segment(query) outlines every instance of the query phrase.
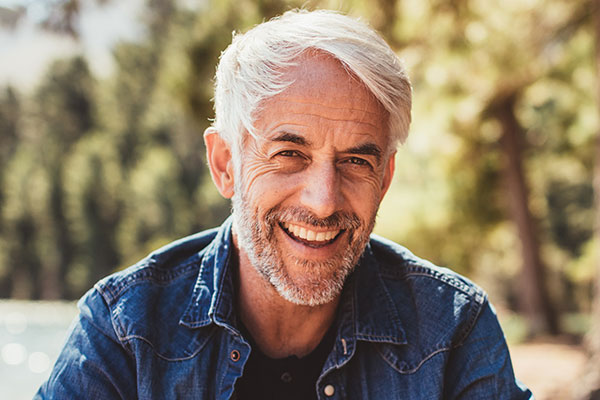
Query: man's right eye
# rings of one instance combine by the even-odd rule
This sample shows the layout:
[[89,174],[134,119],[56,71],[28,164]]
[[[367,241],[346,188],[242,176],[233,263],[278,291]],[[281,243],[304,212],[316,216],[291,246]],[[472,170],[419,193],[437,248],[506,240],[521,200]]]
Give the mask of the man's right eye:
[[309,162],[309,158],[305,154],[300,151],[294,150],[283,150],[276,153],[273,160],[277,162],[281,172],[288,173],[293,173],[298,172],[302,170],[307,166]]

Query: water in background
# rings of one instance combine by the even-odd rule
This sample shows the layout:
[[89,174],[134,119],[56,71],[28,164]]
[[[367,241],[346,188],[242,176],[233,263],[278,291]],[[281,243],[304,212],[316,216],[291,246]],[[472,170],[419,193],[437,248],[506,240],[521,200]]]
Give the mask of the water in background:
[[71,302],[44,302],[0,300],[0,398],[13,400],[31,399],[39,387],[48,377],[52,367],[65,340],[68,329],[77,312],[76,304]]

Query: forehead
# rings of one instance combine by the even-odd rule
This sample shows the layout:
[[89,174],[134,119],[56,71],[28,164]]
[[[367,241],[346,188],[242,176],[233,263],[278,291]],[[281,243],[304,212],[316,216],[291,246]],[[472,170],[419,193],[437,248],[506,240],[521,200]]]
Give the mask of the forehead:
[[310,52],[299,57],[296,61],[296,65],[283,70],[285,79],[293,82],[288,88],[274,98],[284,98],[305,97],[317,100],[327,99],[332,103],[359,110],[370,108],[374,111],[383,111],[383,108],[362,82],[336,59],[332,56],[318,52]]
[[337,122],[340,126],[352,122],[370,126],[369,130],[387,138],[387,125],[388,113],[374,96],[358,78],[351,73],[337,60],[331,56],[323,53],[312,52],[299,57],[294,65],[283,70],[284,79],[292,82],[284,91],[262,102],[255,120],[259,124],[266,119],[271,119],[291,114],[308,115],[321,118],[333,122]]

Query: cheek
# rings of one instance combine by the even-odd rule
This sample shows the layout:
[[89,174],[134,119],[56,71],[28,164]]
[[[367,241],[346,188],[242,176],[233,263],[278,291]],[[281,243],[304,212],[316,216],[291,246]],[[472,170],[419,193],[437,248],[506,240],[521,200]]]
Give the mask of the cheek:
[[342,183],[343,190],[347,192],[346,196],[352,199],[357,199],[380,202],[382,195],[382,175],[374,173],[369,173],[367,174],[361,174],[360,176],[348,175],[344,176]]

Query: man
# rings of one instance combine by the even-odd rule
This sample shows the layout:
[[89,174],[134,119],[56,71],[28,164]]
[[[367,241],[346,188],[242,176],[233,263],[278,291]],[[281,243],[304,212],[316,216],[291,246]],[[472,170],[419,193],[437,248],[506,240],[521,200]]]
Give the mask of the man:
[[393,178],[395,146],[407,136],[410,117],[411,87],[402,65],[387,44],[366,25],[336,13],[293,11],[238,36],[222,55],[216,77],[214,125],[205,131],[207,157],[214,183],[224,197],[233,199],[233,214],[220,228],[191,236],[157,251],[133,267],[102,280],[80,302],[80,314],[50,378],[37,395],[42,398],[143,399],[201,398],[206,399],[327,399],[523,399],[531,394],[516,383],[503,334],[483,291],[464,278],[419,259],[397,244],[370,235],[379,205]]

